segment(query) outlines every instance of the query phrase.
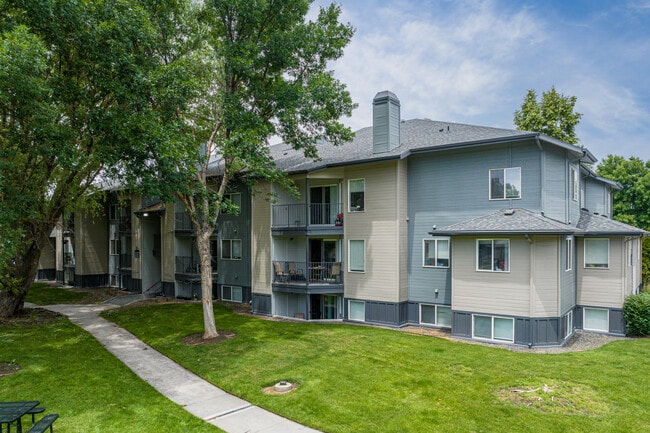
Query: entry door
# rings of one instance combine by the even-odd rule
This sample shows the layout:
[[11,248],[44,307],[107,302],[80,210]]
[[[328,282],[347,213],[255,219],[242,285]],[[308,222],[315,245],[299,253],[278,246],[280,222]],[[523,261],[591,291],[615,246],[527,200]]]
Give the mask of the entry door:
[[337,200],[337,186],[320,186],[310,188],[310,224],[321,225],[325,225],[334,224],[336,217],[337,208],[336,204]]

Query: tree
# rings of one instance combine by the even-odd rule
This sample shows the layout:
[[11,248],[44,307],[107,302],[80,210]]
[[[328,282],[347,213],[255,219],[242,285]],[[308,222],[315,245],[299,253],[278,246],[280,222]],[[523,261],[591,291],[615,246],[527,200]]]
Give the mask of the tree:
[[142,164],[142,145],[166,140],[160,128],[160,114],[176,110],[184,101],[163,98],[170,77],[161,58],[160,45],[162,24],[177,21],[173,8],[182,6],[182,0],[166,2],[166,10],[154,1],[117,0],[113,1],[57,0],[38,2],[0,0],[0,187],[0,241],[3,250],[0,254],[0,316],[10,316],[19,312],[36,273],[41,250],[54,226],[65,209],[74,209],[86,200],[100,176],[105,179],[122,174],[130,164]]
[[327,66],[328,62],[341,56],[353,33],[351,26],[339,23],[340,9],[333,5],[321,9],[316,21],[305,21],[311,0],[206,0],[202,9],[200,34],[204,34],[206,44],[191,52],[194,86],[202,91],[188,109],[168,121],[168,133],[174,137],[174,146],[159,149],[151,164],[135,175],[146,193],[168,197],[175,195],[184,204],[195,229],[196,243],[201,263],[201,287],[204,322],[204,339],[217,336],[212,304],[212,271],[209,241],[221,212],[232,212],[236,206],[224,197],[235,178],[251,186],[260,179],[276,182],[291,190],[292,184],[283,173],[275,168],[268,146],[268,139],[276,134],[296,149],[301,149],[307,157],[317,158],[316,139],[325,139],[337,145],[352,139],[352,132],[338,121],[342,115],[350,115],[354,105],[344,85],[334,78]]
[[[636,157],[624,158],[620,156],[608,155],[606,159],[600,162],[596,170],[600,176],[613,180],[621,184],[622,189],[613,194],[613,217],[618,221],[638,227],[646,230],[650,230],[650,161],[646,162]],[[642,273],[644,282],[650,281],[650,238],[643,238]]]
[[532,89],[528,91],[520,110],[515,111],[514,116],[514,122],[519,130],[539,132],[566,142],[572,144],[577,144],[579,141],[575,134],[575,128],[583,114],[573,112],[577,99],[575,96],[568,97],[558,93],[553,86],[550,91],[542,93],[541,101],[538,101],[536,92]]

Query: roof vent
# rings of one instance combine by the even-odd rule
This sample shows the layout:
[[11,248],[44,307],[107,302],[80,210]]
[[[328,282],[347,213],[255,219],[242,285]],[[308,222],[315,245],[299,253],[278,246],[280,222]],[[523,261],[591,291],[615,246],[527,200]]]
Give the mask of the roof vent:
[[396,95],[389,91],[384,91],[376,94],[373,100],[373,153],[381,153],[388,152],[400,146],[400,102]]
[[505,209],[504,215],[509,216],[513,215],[515,214],[515,210],[513,209],[507,209],[506,211]]

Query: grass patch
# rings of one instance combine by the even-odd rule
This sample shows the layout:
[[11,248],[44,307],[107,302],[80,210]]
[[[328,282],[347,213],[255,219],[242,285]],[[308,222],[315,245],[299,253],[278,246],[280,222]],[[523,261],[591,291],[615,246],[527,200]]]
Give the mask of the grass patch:
[[[63,317],[48,323],[0,325],[0,365],[13,368],[0,378],[0,401],[25,400],[39,400],[47,408],[46,412],[60,413],[60,418],[55,422],[54,431],[59,433],[82,432],[112,432],[157,433],[164,431],[175,431],[209,433],[221,430],[191,415],[161,395],[108,352],[90,335]],[[27,429],[31,422],[25,421]]]
[[31,286],[26,297],[26,301],[38,305],[52,305],[57,304],[72,303],[80,301],[88,297],[88,293],[78,292],[63,288],[50,286],[49,284],[43,283],[36,283]]
[[[169,304],[139,308],[111,310],[103,314],[174,360],[221,387],[258,405],[318,429],[334,433],[371,432],[489,432],[522,431],[549,432],[650,432],[650,403],[647,398],[650,381],[650,339],[617,341],[594,351],[549,355],[523,353],[370,327],[349,325],[282,322],[235,314],[222,305],[215,305],[217,327],[232,331],[237,337],[215,345],[185,346],[183,337],[202,332],[202,313],[200,304]],[[513,387],[537,387],[545,384],[557,389],[566,400],[558,400],[556,409],[534,410],[524,404],[519,405],[500,394]],[[267,395],[261,390],[282,380],[300,384],[294,391],[283,395]],[[569,413],[558,409],[569,401],[581,409]]]

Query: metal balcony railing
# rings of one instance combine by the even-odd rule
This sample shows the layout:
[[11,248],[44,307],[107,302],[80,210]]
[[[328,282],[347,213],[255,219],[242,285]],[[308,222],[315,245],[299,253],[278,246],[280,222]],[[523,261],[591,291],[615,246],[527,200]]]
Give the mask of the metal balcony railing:
[[308,225],[323,225],[342,226],[343,222],[342,203],[321,203],[305,204],[301,203],[299,204],[285,204],[273,205],[272,210],[272,226],[277,228],[282,227],[305,227]]
[[[175,258],[175,267],[176,273],[189,274],[200,274],[201,270],[200,259],[199,257],[177,256]],[[213,257],[212,263],[212,272],[213,274],[217,273],[217,264],[216,257]]]
[[274,283],[283,283],[297,285],[324,284],[343,284],[343,262],[306,262],[284,261],[273,261]]

